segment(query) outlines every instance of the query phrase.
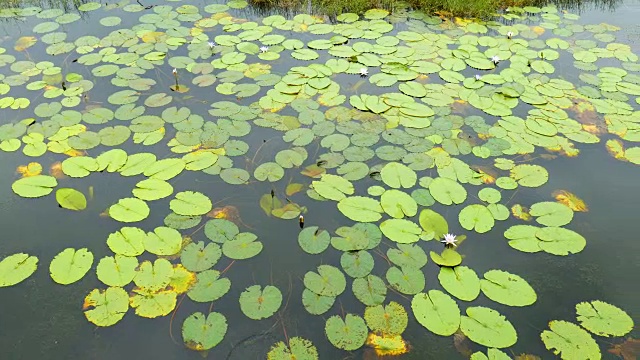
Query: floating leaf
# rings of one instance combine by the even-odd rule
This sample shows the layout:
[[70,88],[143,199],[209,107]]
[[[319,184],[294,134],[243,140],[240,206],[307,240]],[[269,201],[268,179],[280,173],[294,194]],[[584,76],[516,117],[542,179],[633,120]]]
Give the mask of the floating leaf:
[[403,268],[391,267],[386,274],[387,281],[392,288],[401,293],[411,295],[416,294],[424,290],[425,284],[425,278],[423,272],[419,269],[408,267]]
[[363,318],[359,316],[351,314],[347,314],[344,319],[337,315],[331,317],[326,321],[325,328],[325,333],[330,342],[337,348],[349,351],[355,350],[363,346],[367,338],[368,332],[367,326]]
[[69,188],[59,188],[56,192],[56,199],[59,205],[64,208],[71,210],[78,211],[83,210],[87,207],[87,202],[86,198],[83,193],[82,193],[77,190]]
[[635,360],[640,353],[640,340],[629,337],[623,343],[619,344],[612,345],[608,350],[609,353],[616,355],[623,358],[625,360]]
[[36,175],[38,176],[27,177],[16,180],[12,185],[13,191],[20,196],[30,198],[40,197],[45,196],[52,192],[53,188],[58,184],[55,177],[46,175]]
[[521,165],[517,165],[511,169],[510,177],[519,183],[517,184],[527,187],[538,187],[544,184],[548,181],[548,173],[546,169],[538,165],[522,164]]
[[426,328],[436,334],[443,336],[449,336],[455,333],[458,329],[460,325],[460,311],[455,301],[448,295],[438,290],[431,290],[427,293],[419,293],[414,296],[411,303],[412,309],[417,321]]
[[167,256],[176,254],[181,251],[182,243],[182,236],[177,230],[167,227],[156,227],[153,232],[148,232],[147,234],[143,239],[144,246],[145,250],[151,253],[162,256]]
[[123,198],[113,205],[108,210],[109,216],[111,216],[114,220],[127,223],[130,222],[135,222],[143,220],[148,217],[150,210],[147,204],[142,200],[135,198]]
[[55,282],[63,285],[67,285],[75,282],[81,279],[90,269],[93,263],[93,254],[85,248],[77,250],[71,248],[67,248],[53,258],[49,268],[51,277]]
[[461,300],[470,301],[476,299],[480,292],[481,286],[480,281],[474,270],[464,266],[457,266],[452,268],[446,267],[442,267],[438,275],[438,278],[443,288],[452,295]]
[[446,220],[443,216],[436,212],[430,209],[425,209],[420,212],[419,221],[421,226],[424,230],[426,234],[425,239],[439,239],[449,232],[448,224]]
[[460,204],[466,201],[467,193],[463,186],[454,180],[448,178],[438,177],[433,180],[429,186],[429,191],[435,200],[445,205]]
[[302,294],[302,301],[303,305],[308,312],[313,315],[320,315],[328,311],[333,305],[335,301],[336,297],[332,296],[325,296],[317,294],[310,290],[305,288]]
[[326,250],[329,245],[331,241],[331,237],[329,233],[325,230],[320,230],[317,226],[305,227],[299,234],[298,237],[298,242],[301,248],[306,252],[310,254],[317,254],[321,253]]
[[489,270],[484,275],[484,279],[480,280],[481,290],[488,298],[499,303],[511,306],[527,306],[533,304],[537,298],[535,291],[522,277],[500,270]]
[[176,306],[177,298],[177,293],[169,290],[153,291],[151,292],[134,288],[133,290],[133,294],[130,298],[130,306],[135,309],[136,315],[147,318],[154,318],[168,315]]
[[374,333],[370,333],[367,339],[366,344],[374,349],[376,356],[382,357],[393,356],[398,356],[407,353],[409,350],[408,344],[402,339],[401,335],[390,335],[386,334],[378,335]]
[[128,310],[129,306],[129,297],[126,291],[120,287],[110,287],[104,290],[98,289],[93,289],[85,298],[83,307],[86,318],[92,323],[98,326],[104,327],[114,325],[122,319]]
[[467,307],[466,312],[467,316],[461,316],[460,328],[465,335],[471,340],[481,345],[489,347],[502,348],[509,347],[516,343],[517,339],[517,334],[511,323],[502,315],[498,312],[492,309],[484,307]]
[[388,219],[380,224],[380,229],[386,237],[393,241],[404,244],[413,243],[419,240],[422,229],[416,224],[411,221],[404,219]]
[[459,214],[459,219],[461,226],[467,230],[474,230],[479,233],[485,233],[491,230],[495,223],[493,216],[489,209],[483,205],[475,204],[464,207]]
[[415,200],[409,194],[398,190],[392,189],[384,192],[381,197],[380,203],[384,211],[392,217],[400,219],[406,216],[409,217],[415,216],[417,213],[418,206]]
[[281,341],[272,346],[267,355],[267,360],[289,360],[293,359],[300,360],[319,360],[317,349],[312,343],[312,342],[306,339],[298,337],[293,337],[288,340],[288,345]]
[[216,264],[222,255],[221,247],[215,243],[209,243],[205,246],[205,242],[199,241],[201,242],[187,244],[181,252],[181,263],[190,271],[198,272],[199,271],[203,271],[209,269]]
[[352,286],[352,290],[356,298],[362,302],[365,306],[372,306],[381,305],[386,298],[387,288],[383,280],[375,275],[367,275],[369,276],[354,279]]
[[199,215],[203,215],[212,210],[212,204],[208,197],[201,193],[190,191],[184,191],[176,194],[175,199],[171,200],[170,205],[171,210],[180,215],[192,216]]
[[189,290],[187,294],[190,299],[197,302],[211,302],[219,299],[227,293],[231,286],[231,281],[227,278],[220,278],[220,272],[215,270],[206,270],[197,274],[195,285]]
[[310,271],[305,274],[304,279],[304,286],[308,289],[319,295],[326,296],[330,296],[334,297],[340,295],[346,289],[346,281],[345,277],[341,271],[335,267],[328,265],[322,265],[318,266],[318,273]]
[[[141,288],[144,292],[155,292],[165,288],[169,284],[174,271],[172,264],[167,259],[159,258],[152,263],[148,260],[141,263],[133,280],[137,287]],[[142,293],[140,296],[144,296]]]
[[364,316],[368,327],[374,332],[380,333],[393,336],[402,334],[406,328],[408,323],[408,317],[406,311],[403,306],[396,302],[392,301],[385,306],[381,305],[366,308]]
[[122,287],[130,283],[136,275],[136,271],[135,271],[139,264],[137,258],[117,254],[113,257],[109,256],[101,259],[96,268],[96,272],[98,279],[108,286],[115,287]]
[[339,176],[330,174],[323,174],[320,181],[313,181],[312,184],[314,190],[323,197],[332,200],[339,201],[346,198],[346,195],[352,195],[354,192],[354,188],[351,182]]
[[532,205],[530,208],[529,214],[536,217],[536,222],[546,226],[562,226],[567,224],[573,219],[573,212],[569,207],[557,202],[540,202]]
[[360,222],[377,222],[382,216],[381,214],[383,210],[378,201],[371,198],[359,196],[351,196],[340,200],[337,206],[341,213],[352,220]]
[[552,350],[556,355],[560,355],[561,359],[600,359],[601,355],[599,347],[593,338],[589,334],[589,333],[575,324],[566,321],[554,320],[548,323],[550,330],[544,330],[540,336],[547,349]]
[[576,195],[564,190],[558,190],[553,192],[553,195],[557,201],[567,206],[574,211],[586,212],[588,211],[588,207],[583,200],[576,196]]
[[630,332],[634,326],[632,318],[620,308],[604,302],[596,300],[589,302],[581,302],[576,305],[577,319],[584,328],[597,335],[606,337],[611,336],[623,336]]
[[258,236],[252,233],[244,232],[246,233],[240,233],[234,237],[234,239],[224,242],[222,246],[222,250],[225,256],[231,259],[239,260],[251,258],[259,254],[263,250],[263,245],[260,241],[256,241]]
[[441,266],[455,267],[461,264],[462,258],[459,253],[454,250],[449,248],[445,248],[440,255],[432,251],[430,252],[430,256],[433,261],[437,264]]
[[141,181],[136,184],[136,188],[133,189],[132,192],[135,197],[141,200],[149,201],[158,200],[170,196],[173,192],[173,187],[166,181],[153,178],[147,179]]
[[18,253],[5,257],[0,263],[0,287],[6,287],[15,285],[23,281],[33,274],[37,268],[38,259],[34,256],[23,253]]
[[226,334],[228,326],[225,316],[216,312],[211,312],[206,317],[203,313],[197,312],[187,317],[184,322],[182,328],[182,335],[186,346],[192,350],[201,351],[205,351],[213,348],[220,343]]
[[392,162],[387,164],[381,169],[380,174],[382,179],[385,184],[393,188],[410,188],[414,186],[417,180],[417,176],[414,170],[410,169],[408,166],[398,163]]
[[282,303],[282,294],[278,288],[274,286],[268,285],[263,288],[259,285],[253,285],[243,291],[240,296],[240,307],[243,313],[248,317],[254,320],[258,320],[268,318],[274,314],[280,307]]

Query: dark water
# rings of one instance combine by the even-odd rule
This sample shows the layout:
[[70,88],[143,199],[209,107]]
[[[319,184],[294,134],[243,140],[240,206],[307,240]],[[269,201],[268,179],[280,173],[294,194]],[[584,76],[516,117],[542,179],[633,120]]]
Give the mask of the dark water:
[[[153,319],[139,318],[131,310],[119,324],[108,328],[97,328],[86,320],[81,310],[83,299],[91,289],[102,286],[93,269],[80,281],[69,286],[56,285],[49,276],[48,264],[55,255],[67,247],[88,247],[97,259],[110,254],[105,238],[123,225],[99,215],[119,198],[128,197],[139,177],[127,178],[114,174],[95,173],[85,178],[59,180],[60,188],[69,185],[82,191],[93,185],[96,195],[84,212],[70,212],[59,208],[51,198],[23,199],[12,193],[11,185],[17,177],[13,169],[33,160],[18,153],[0,153],[0,255],[25,252],[40,258],[38,271],[23,283],[0,290],[0,355],[2,359],[199,359],[203,356],[185,348],[180,337],[181,324],[193,311],[206,311],[209,304],[197,304],[186,299],[174,315]],[[587,248],[579,254],[567,257],[517,252],[507,246],[502,234],[512,223],[499,221],[489,234],[470,234],[475,241],[467,241],[461,251],[465,256],[465,263],[479,274],[491,269],[501,269],[521,275],[537,290],[538,301],[531,307],[513,308],[494,303],[481,296],[472,303],[479,306],[489,305],[506,316],[518,330],[519,342],[512,348],[513,354],[532,353],[545,359],[554,357],[539,340],[540,333],[553,319],[575,321],[575,303],[599,299],[625,309],[637,323],[640,319],[640,289],[637,278],[640,273],[638,227],[640,196],[640,167],[615,160],[604,150],[605,136],[600,144],[583,146],[579,157],[539,161],[551,174],[549,182],[540,188],[515,193],[509,204],[529,204],[547,199],[555,189],[566,189],[580,196],[589,205],[590,213],[576,213],[569,227],[587,238]],[[225,340],[208,354],[209,359],[263,359],[273,343],[284,339],[284,334],[309,338],[318,348],[321,359],[363,358],[362,349],[349,354],[335,349],[326,339],[323,332],[326,315],[363,307],[348,290],[325,316],[309,316],[301,304],[302,276],[320,263],[338,264],[339,252],[329,248],[320,258],[306,254],[297,246],[298,224],[265,216],[258,204],[259,197],[274,188],[269,184],[255,182],[241,188],[224,183],[219,177],[197,172],[184,172],[171,181],[176,193],[185,190],[200,191],[221,205],[237,206],[243,220],[265,245],[262,253],[255,259],[233,265],[226,274],[233,283],[230,292],[214,304],[213,310],[225,314],[230,324]],[[255,322],[241,314],[237,299],[244,288],[253,284],[272,284],[277,286],[289,300],[281,322],[273,328],[277,317]],[[618,5],[612,12],[597,6],[581,7],[583,24],[606,22],[624,28],[617,36],[619,41],[630,44],[636,54],[640,48],[640,3],[631,1]],[[409,316],[410,324],[404,335],[413,348],[405,359],[451,359],[464,358],[453,349],[453,338],[437,336],[425,330]],[[290,146],[278,139],[282,133],[253,127],[251,136],[243,139],[252,145],[244,164],[236,161],[235,166],[252,171],[262,158],[271,160],[276,152]],[[291,199],[310,208],[306,223],[330,230],[349,224],[332,202],[320,203],[298,193]],[[161,225],[169,204],[169,198],[151,203],[151,217],[136,225],[148,230]],[[90,26],[99,9],[68,27],[69,31],[97,35],[104,29]],[[32,19],[21,23],[6,19],[0,30],[12,38],[35,25]],[[427,290],[439,287],[436,268],[431,262],[427,267]],[[458,213],[435,205],[455,229]],[[390,291],[386,300],[398,301],[410,310],[410,301]],[[65,157],[48,153],[36,160],[45,165]],[[234,349],[233,344],[274,328],[265,335]],[[124,148],[129,153],[153,151],[141,145],[131,145]],[[262,141],[276,137],[262,148],[255,164],[250,161]],[[121,28],[131,25],[140,14],[131,14],[131,21],[120,11],[123,21]],[[271,72],[286,72],[287,64],[280,61]],[[294,174],[293,182],[309,183],[310,179]],[[282,193],[288,174],[274,186]],[[307,164],[312,163],[316,144],[311,144]],[[378,257],[374,274],[385,274]],[[201,231],[192,235],[195,241],[207,239]],[[97,156],[102,148],[89,149],[89,155]],[[171,81],[168,69],[158,77]],[[213,101],[205,95],[196,92],[196,97]],[[383,250],[393,245],[388,241],[381,246]],[[221,260],[217,267],[227,265],[229,260]],[[609,346],[600,340],[602,350]],[[253,16],[250,9],[242,16]],[[42,99],[32,99],[33,106]],[[614,356],[602,351],[605,358]],[[635,329],[630,336],[639,337]]]

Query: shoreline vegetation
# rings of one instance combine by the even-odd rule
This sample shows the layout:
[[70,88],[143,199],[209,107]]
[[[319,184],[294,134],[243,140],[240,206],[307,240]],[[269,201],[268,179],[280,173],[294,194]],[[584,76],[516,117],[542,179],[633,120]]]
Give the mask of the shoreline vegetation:
[[[392,11],[405,10],[409,9],[422,11],[431,15],[437,15],[443,18],[461,17],[488,20],[500,12],[508,11],[512,8],[521,9],[530,6],[556,5],[559,9],[574,12],[579,12],[588,7],[604,11],[611,11],[620,4],[622,0],[474,0],[470,1],[466,0],[351,0],[347,2],[340,0],[247,0],[253,9],[260,15],[274,14],[291,15],[302,13],[327,15],[333,17],[345,12],[362,13],[369,9],[380,8]],[[76,8],[89,0],[0,0],[0,6],[7,7],[39,6],[45,8],[60,8],[66,11]],[[126,4],[136,2],[136,0],[123,0],[118,3]],[[155,1],[146,0],[139,0],[143,3],[149,2],[149,5],[155,5]]]

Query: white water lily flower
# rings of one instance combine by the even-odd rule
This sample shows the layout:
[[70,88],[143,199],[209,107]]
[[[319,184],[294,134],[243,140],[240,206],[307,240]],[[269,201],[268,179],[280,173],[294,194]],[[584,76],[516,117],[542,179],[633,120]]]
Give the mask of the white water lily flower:
[[506,33],[508,39],[511,39],[513,35],[513,32],[509,31],[508,33],[507,31],[507,35]]
[[452,234],[445,234],[443,240],[440,241],[446,245],[444,246],[449,245],[457,246],[456,243],[456,236]]
[[269,47],[267,46],[262,46],[261,48],[260,46],[260,51],[263,53],[267,52],[268,50],[269,52]]
[[475,79],[479,81],[481,79],[481,75],[477,74],[475,75]]
[[216,43],[212,41],[209,41],[208,44],[209,48],[212,49],[216,46]]
[[177,75],[177,70],[175,67],[172,71],[173,75]]
[[362,76],[368,76],[368,69],[366,68],[362,68],[359,70],[359,74]]
[[500,58],[496,55],[494,55],[491,59],[491,60],[494,64],[498,64],[500,62]]

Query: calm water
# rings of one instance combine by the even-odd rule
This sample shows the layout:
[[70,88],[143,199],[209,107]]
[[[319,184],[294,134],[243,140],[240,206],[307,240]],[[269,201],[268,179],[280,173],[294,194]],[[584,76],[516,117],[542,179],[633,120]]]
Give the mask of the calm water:
[[[38,271],[20,285],[0,289],[0,347],[3,359],[201,359],[202,355],[184,348],[180,335],[181,324],[193,311],[206,311],[207,305],[184,300],[175,315],[152,319],[139,318],[130,311],[121,322],[110,328],[97,328],[86,320],[81,310],[83,299],[92,288],[103,287],[92,270],[80,281],[69,286],[54,285],[48,273],[48,264],[55,255],[67,247],[88,247],[97,259],[112,254],[105,242],[108,235],[122,227],[120,223],[98,215],[120,198],[127,197],[139,178],[126,178],[115,174],[95,173],[84,179],[60,179],[60,186],[68,185],[80,190],[93,186],[96,194],[86,211],[70,212],[59,208],[50,197],[25,200],[12,192],[11,185],[17,177],[13,169],[33,160],[21,154],[0,152],[0,256],[24,251],[40,258]],[[464,246],[465,263],[479,274],[491,269],[502,269],[521,275],[537,290],[538,301],[531,307],[513,308],[494,303],[480,295],[473,305],[489,305],[506,316],[518,330],[519,339],[512,354],[533,353],[545,359],[554,357],[540,341],[539,334],[554,319],[575,321],[574,305],[580,301],[602,300],[625,309],[637,323],[640,319],[640,291],[636,279],[640,271],[640,243],[637,238],[640,197],[640,167],[614,160],[604,149],[605,135],[601,144],[582,146],[580,157],[538,161],[550,171],[550,181],[540,188],[517,192],[508,205],[544,202],[555,189],[566,189],[580,196],[589,205],[590,213],[577,213],[569,227],[587,238],[587,248],[576,256],[560,257],[539,253],[534,255],[513,251],[501,235],[513,222],[498,222],[492,231],[485,235],[472,234]],[[225,314],[230,324],[225,340],[208,354],[209,359],[263,359],[271,345],[284,338],[281,325],[264,337],[232,350],[233,344],[272,327],[275,317],[257,322],[246,318],[240,311],[237,299],[244,288],[252,284],[274,284],[291,298],[283,315],[287,334],[310,339],[318,348],[321,359],[342,359],[349,354],[331,347],[323,332],[325,319],[335,310],[321,316],[308,316],[300,301],[303,275],[321,263],[339,264],[339,253],[330,249],[320,258],[306,254],[297,245],[298,223],[265,216],[258,204],[259,197],[273,189],[269,183],[257,183],[239,188],[200,172],[185,172],[171,181],[176,193],[185,190],[201,191],[219,205],[237,206],[243,220],[266,246],[257,258],[234,265],[226,274],[233,283],[230,292],[214,304],[214,310]],[[587,24],[605,22],[624,28],[616,37],[640,54],[640,3],[628,1],[610,12],[584,6],[580,22]],[[417,324],[410,313],[409,327],[404,335],[413,348],[405,359],[463,359],[453,347],[452,337],[438,337]],[[293,200],[310,208],[306,223],[330,230],[350,223],[337,211],[333,202],[320,203],[298,193]],[[265,139],[272,139],[261,150],[256,162],[261,163],[289,145],[281,141],[281,133],[253,126],[250,137],[242,139],[251,145],[246,163],[235,162],[236,167],[252,169],[250,159]],[[105,27],[93,27],[91,23],[103,16],[103,9],[83,15],[83,19],[67,26],[68,32],[104,36]],[[24,23],[6,19],[0,26],[7,42],[0,45],[11,49],[15,38],[40,21],[29,17]],[[160,226],[167,212],[170,197],[151,203],[151,216],[136,226],[148,229]],[[361,313],[362,306],[352,294],[344,294],[334,306]],[[452,228],[457,230],[457,212],[435,205],[435,209],[447,217]],[[311,181],[293,170],[275,186],[281,191],[291,172],[294,181],[307,184]],[[123,20],[121,27],[132,26],[139,15],[117,11]],[[439,288],[436,271],[426,271],[427,289]],[[193,88],[191,95],[209,102],[217,101],[217,93],[205,94]],[[58,155],[47,153],[36,160],[45,165],[64,158]],[[397,301],[410,310],[410,302],[390,291],[386,299]],[[169,67],[165,66],[157,77],[168,84],[172,81]],[[129,145],[123,149],[130,153],[155,150],[139,145]],[[271,70],[275,73],[285,73],[289,65],[281,59]],[[0,110],[0,122],[13,121],[16,114]],[[207,105],[191,105],[192,112],[205,113]],[[384,276],[385,268],[380,267],[378,257],[374,274]],[[94,89],[109,94],[113,87],[99,85]],[[196,241],[207,240],[201,230],[192,236]],[[312,143],[306,164],[312,163],[315,147]],[[41,51],[31,51],[34,58],[43,59],[47,56]],[[355,360],[364,357],[361,349],[350,354]],[[241,10],[239,16],[255,17],[251,10]],[[68,64],[70,71],[79,71],[83,65]],[[89,155],[96,156],[103,150],[89,149]],[[216,267],[224,268],[230,260],[224,259]],[[352,78],[344,77],[341,84],[348,85]],[[33,107],[44,99],[31,99]],[[579,74],[565,73],[567,80]],[[380,245],[386,250],[392,243]],[[640,336],[636,328],[631,336]],[[613,356],[603,351],[604,358]]]

